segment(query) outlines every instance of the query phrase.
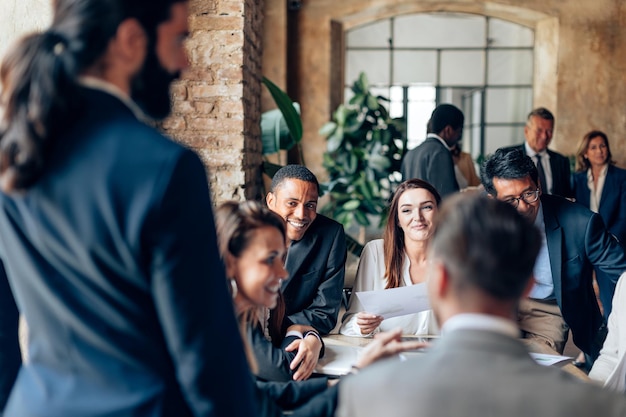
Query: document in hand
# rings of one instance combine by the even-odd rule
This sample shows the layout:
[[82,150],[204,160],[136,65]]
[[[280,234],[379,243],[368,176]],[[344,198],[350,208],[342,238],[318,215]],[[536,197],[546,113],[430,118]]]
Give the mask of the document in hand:
[[430,309],[430,305],[427,293],[427,288],[425,283],[421,283],[410,286],[382,290],[358,292],[355,293],[366,312],[379,315],[386,319],[425,311]]

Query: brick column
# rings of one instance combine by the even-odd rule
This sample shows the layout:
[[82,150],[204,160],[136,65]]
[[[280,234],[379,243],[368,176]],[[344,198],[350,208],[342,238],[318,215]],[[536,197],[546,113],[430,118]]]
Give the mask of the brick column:
[[214,204],[232,199],[239,200],[260,198],[262,193],[261,169],[262,162],[260,132],[261,56],[261,40],[263,0],[190,0],[190,37],[187,44],[190,62],[190,67],[184,78],[172,86],[173,114],[161,125],[166,133],[197,152],[208,169]]

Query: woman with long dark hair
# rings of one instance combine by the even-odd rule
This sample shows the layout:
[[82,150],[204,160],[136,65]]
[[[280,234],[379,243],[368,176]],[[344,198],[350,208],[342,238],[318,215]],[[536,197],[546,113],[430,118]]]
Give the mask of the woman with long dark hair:
[[365,311],[354,292],[380,290],[420,284],[425,281],[427,263],[426,254],[428,242],[434,231],[434,221],[441,199],[436,189],[429,183],[420,179],[410,179],[400,184],[394,193],[389,209],[389,215],[383,239],[377,239],[367,243],[361,255],[350,302],[340,330],[342,334],[352,336],[367,336],[377,332],[399,327],[407,334],[425,335],[439,332],[436,322],[430,310],[418,313],[384,320],[381,316]]

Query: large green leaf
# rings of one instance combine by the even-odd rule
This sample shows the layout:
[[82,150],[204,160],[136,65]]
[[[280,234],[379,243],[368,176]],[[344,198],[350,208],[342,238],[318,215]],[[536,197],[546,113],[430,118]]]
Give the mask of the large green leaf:
[[[297,144],[291,135],[282,113],[279,109],[275,109],[265,112],[261,116],[261,128],[262,150],[264,155],[277,153],[281,150],[288,150]],[[298,103],[293,103],[294,107],[299,114],[299,107]]]
[[300,116],[296,110],[292,101],[287,94],[267,78],[263,77],[262,81],[268,89],[283,116],[291,135],[297,144],[302,140],[303,131],[302,124]]

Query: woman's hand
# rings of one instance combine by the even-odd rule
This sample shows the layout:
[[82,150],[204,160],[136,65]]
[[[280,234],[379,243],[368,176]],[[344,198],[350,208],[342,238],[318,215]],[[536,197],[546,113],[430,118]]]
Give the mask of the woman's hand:
[[402,329],[396,329],[391,331],[377,334],[374,339],[362,352],[355,366],[358,368],[362,368],[380,359],[395,355],[404,351],[418,349],[428,347],[429,343],[414,341],[401,341]]
[[373,314],[365,312],[359,312],[356,316],[356,322],[360,329],[362,335],[368,335],[372,333],[379,327],[383,320],[384,317]]
[[317,364],[321,349],[322,349],[322,344],[315,335],[311,334],[302,339],[298,339],[294,341],[284,349],[289,352],[297,350],[297,353],[290,365],[291,370],[297,369],[292,378],[296,381],[306,380],[311,376]]

